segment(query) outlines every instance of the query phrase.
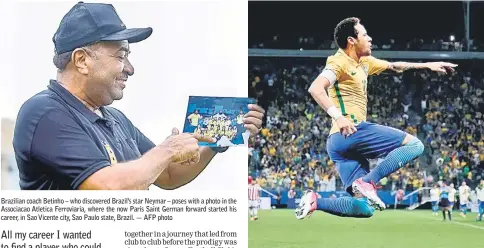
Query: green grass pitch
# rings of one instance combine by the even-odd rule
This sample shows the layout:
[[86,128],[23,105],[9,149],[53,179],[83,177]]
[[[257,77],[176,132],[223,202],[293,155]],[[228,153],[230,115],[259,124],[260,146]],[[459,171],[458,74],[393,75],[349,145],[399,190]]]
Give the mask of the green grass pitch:
[[453,248],[457,247],[474,248],[484,248],[484,222],[475,222],[476,213],[468,213],[467,218],[461,217],[455,209],[452,216],[452,222],[443,222],[441,211],[438,216],[433,216],[430,210],[416,210],[412,211],[387,209],[381,212],[376,212],[374,216],[368,219],[344,218],[331,215],[318,210],[309,218],[299,220],[295,218],[293,210],[279,209],[275,210],[259,210],[259,220],[249,222],[249,248],[390,248]]

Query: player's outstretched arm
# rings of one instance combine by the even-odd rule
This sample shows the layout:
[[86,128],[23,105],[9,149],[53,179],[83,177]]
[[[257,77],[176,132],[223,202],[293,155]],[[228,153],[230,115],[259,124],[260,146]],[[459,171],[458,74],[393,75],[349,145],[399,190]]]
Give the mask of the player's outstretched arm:
[[389,69],[399,73],[412,69],[429,69],[433,71],[441,72],[445,74],[449,71],[453,72],[455,67],[459,66],[456,64],[444,62],[431,62],[423,63],[401,62],[393,62],[389,64]]

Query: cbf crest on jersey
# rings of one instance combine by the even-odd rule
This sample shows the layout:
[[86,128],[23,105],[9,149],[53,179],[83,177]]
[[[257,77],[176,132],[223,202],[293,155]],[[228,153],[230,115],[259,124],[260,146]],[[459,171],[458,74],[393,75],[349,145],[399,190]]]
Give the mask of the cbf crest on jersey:
[[107,152],[110,159],[110,161],[112,165],[117,163],[117,159],[115,154],[111,147],[107,142],[103,142],[104,144],[104,146]]

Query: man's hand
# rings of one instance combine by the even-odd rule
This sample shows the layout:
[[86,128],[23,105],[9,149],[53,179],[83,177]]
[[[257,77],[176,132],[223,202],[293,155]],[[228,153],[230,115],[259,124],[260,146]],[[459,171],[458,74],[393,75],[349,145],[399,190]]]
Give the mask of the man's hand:
[[257,134],[260,130],[262,125],[262,120],[264,116],[265,112],[266,111],[259,106],[254,104],[250,104],[248,105],[249,111],[244,117],[245,128],[249,130],[253,135]]
[[200,155],[198,142],[215,142],[216,140],[211,137],[185,133],[179,134],[179,130],[173,127],[172,134],[159,146],[162,146],[169,150],[172,153],[171,160],[172,163],[185,165],[190,165],[198,163],[200,159]]
[[336,121],[338,128],[339,126],[340,132],[345,138],[351,135],[357,131],[357,130],[354,124],[346,118],[344,116],[340,116]]
[[433,70],[431,71],[441,72],[445,74],[447,74],[448,71],[452,72],[454,71],[454,67],[456,67],[459,65],[445,62],[427,62],[429,63],[425,63],[428,69]]

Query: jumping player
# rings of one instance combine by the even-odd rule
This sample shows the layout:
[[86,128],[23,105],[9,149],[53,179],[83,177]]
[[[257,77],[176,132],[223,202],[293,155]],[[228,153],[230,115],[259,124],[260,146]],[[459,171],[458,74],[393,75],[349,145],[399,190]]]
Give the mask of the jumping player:
[[[397,72],[403,72],[410,69],[425,69],[445,73],[453,70],[454,64],[441,62],[423,63],[393,62],[377,59],[371,56],[371,48],[372,40],[358,18],[353,17],[342,20],[335,28],[334,37],[339,49],[333,56],[329,56],[324,69],[311,85],[309,92],[318,104],[332,117],[333,123],[327,143],[327,151],[332,161],[336,162],[336,167],[346,190],[351,196],[357,195],[362,197],[342,197],[335,199],[317,199],[315,193],[310,190],[306,191],[302,198],[299,206],[296,210],[296,217],[301,220],[316,210],[321,210],[335,215],[347,217],[372,217],[375,208],[383,210],[386,206],[377,196],[375,184],[417,157],[423,152],[424,147],[421,141],[417,138],[400,130],[372,123],[366,121],[367,111],[367,79],[369,75],[376,75],[388,69]],[[368,159],[387,156],[376,168],[370,171]]]

